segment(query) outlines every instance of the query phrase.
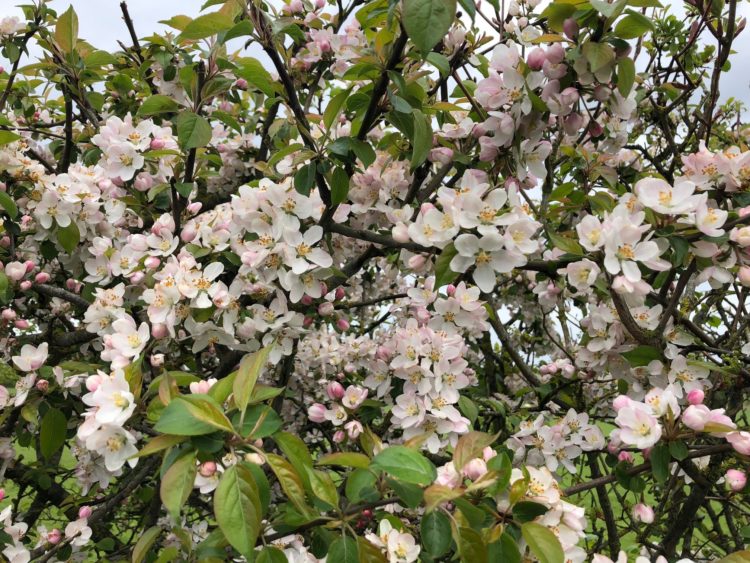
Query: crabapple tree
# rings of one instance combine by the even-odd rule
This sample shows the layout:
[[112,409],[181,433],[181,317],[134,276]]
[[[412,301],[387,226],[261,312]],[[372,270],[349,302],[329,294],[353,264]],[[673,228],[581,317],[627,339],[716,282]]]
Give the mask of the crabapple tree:
[[686,0],[679,13],[655,0],[208,0],[200,13],[171,17],[161,33],[143,37],[125,2],[101,4],[101,17],[122,21],[119,50],[103,50],[80,36],[75,8],[37,0],[0,15],[0,44],[6,65],[0,74],[0,473],[0,550],[7,561],[222,561],[362,563],[749,561],[750,509],[746,473],[750,452],[750,311],[750,133],[741,103],[720,94],[745,22],[739,0]]

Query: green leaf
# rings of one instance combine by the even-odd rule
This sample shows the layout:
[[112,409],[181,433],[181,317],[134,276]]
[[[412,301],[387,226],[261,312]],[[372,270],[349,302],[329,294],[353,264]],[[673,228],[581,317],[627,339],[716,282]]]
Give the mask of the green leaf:
[[183,442],[187,439],[185,436],[179,436],[164,434],[155,437],[148,442],[134,457],[145,457],[172,447]]
[[151,549],[159,535],[160,535],[163,529],[159,526],[153,526],[144,532],[140,537],[134,547],[132,552],[131,561],[133,563],[143,563],[151,551]]
[[377,500],[380,497],[376,488],[377,480],[376,475],[370,471],[365,469],[356,469],[349,474],[346,481],[345,488],[345,493],[346,497],[350,502],[355,503]]
[[179,144],[184,149],[190,149],[205,146],[210,142],[212,135],[211,127],[208,121],[201,116],[189,111],[185,111],[178,116],[176,121],[177,125],[177,131]]
[[410,161],[412,170],[420,165],[427,159],[429,152],[432,147],[432,130],[428,119],[420,110],[413,110],[414,122],[414,137],[412,141],[412,156]]
[[152,95],[143,102],[137,113],[138,116],[148,116],[157,115],[163,113],[177,112],[180,106],[172,97],[163,95]]
[[64,54],[68,54],[72,52],[76,45],[78,34],[78,17],[71,4],[68,9],[58,18],[55,28],[54,39]]
[[278,548],[272,546],[268,546],[261,550],[258,554],[255,560],[255,563],[287,563],[287,558],[283,551]]
[[551,231],[547,231],[548,236],[554,247],[571,254],[578,255],[584,255],[585,253],[580,244],[575,240],[558,234]]
[[357,139],[352,138],[349,140],[351,149],[363,164],[366,169],[375,161],[376,155],[375,151],[369,143],[365,141],[361,141]]
[[455,469],[460,473],[461,469],[471,460],[475,458],[480,457],[484,448],[491,445],[495,441],[496,436],[482,432],[472,431],[460,437],[454,450],[453,461]]
[[350,93],[349,88],[339,93],[330,99],[323,115],[323,122],[327,130],[329,130],[335,121],[339,114]]
[[488,563],[488,554],[486,546],[482,537],[476,530],[466,527],[460,527],[458,530],[458,539],[457,543],[461,561],[468,563]]
[[717,562],[718,563],[748,563],[750,560],[750,550],[743,550],[728,555]]
[[615,53],[613,49],[609,44],[589,41],[582,46],[582,51],[588,62],[592,73],[595,73],[603,69],[615,61]]
[[350,186],[350,178],[344,169],[337,167],[333,170],[331,177],[331,191],[332,201],[334,205],[341,204],[347,200]]
[[489,469],[497,473],[497,480],[495,486],[498,490],[502,491],[509,485],[512,469],[512,464],[509,457],[506,453],[502,452],[491,458],[487,464]]
[[627,97],[630,93],[633,87],[635,80],[635,65],[633,60],[628,57],[622,57],[617,64],[617,86],[618,90],[623,97]]
[[282,421],[278,414],[269,405],[260,404],[251,406],[247,410],[243,421],[240,425],[240,416],[236,415],[233,418],[236,425],[240,428],[239,432],[245,437],[255,439],[263,438],[271,435],[280,429],[282,425]]
[[244,412],[248,405],[257,381],[268,360],[273,345],[271,344],[251,354],[245,355],[240,363],[237,375],[234,380],[233,385],[234,402],[244,418]]
[[357,544],[355,540],[349,537],[343,536],[334,541],[331,545],[326,560],[332,563],[359,563]]
[[200,16],[189,23],[185,26],[180,35],[180,39],[197,40],[212,36],[218,33],[229,29],[233,27],[234,23],[232,18],[225,14],[220,12],[215,12]]
[[246,79],[249,85],[260,91],[269,97],[274,97],[277,92],[276,82],[260,61],[253,58],[244,58],[240,60],[241,67],[235,71],[236,76]]
[[307,466],[306,472],[309,479],[312,492],[316,497],[329,505],[333,508],[337,508],[339,503],[339,497],[337,489],[330,475],[324,471],[313,469]]
[[289,462],[280,456],[268,453],[266,456],[266,460],[276,476],[286,496],[303,515],[311,515],[311,510],[305,500],[305,495],[303,482],[299,474]]
[[227,419],[218,403],[208,395],[187,395],[174,398],[165,408],[153,429],[161,433],[185,436],[194,436],[212,433],[218,429],[233,433],[234,431],[231,422]]
[[80,241],[80,233],[76,223],[72,221],[65,227],[58,227],[57,232],[58,241],[65,251],[69,254],[73,253],[76,249]]
[[237,551],[248,559],[252,560],[256,541],[259,534],[262,516],[260,500],[255,480],[249,469],[242,464],[238,464],[228,468],[223,474],[214,494],[214,513],[218,524],[227,540]]
[[293,434],[285,432],[276,432],[272,437],[288,460],[298,473],[302,479],[306,490],[310,490],[310,480],[306,469],[313,469],[313,461],[310,453],[306,445],[302,439]]
[[381,470],[404,482],[426,486],[432,483],[437,477],[436,467],[430,461],[417,451],[403,446],[390,446],[382,451],[373,458],[371,466]]
[[297,192],[308,197],[315,182],[316,168],[316,162],[312,162],[305,165],[296,172],[294,178],[294,186]]
[[13,142],[21,138],[21,136],[11,131],[4,130],[0,130],[0,146]]
[[450,269],[450,261],[459,253],[452,242],[443,248],[435,263],[435,282],[434,284],[435,290],[451,283],[460,275]]
[[524,539],[527,543],[532,553],[536,556],[540,563],[564,563],[564,553],[561,545],[558,539],[552,531],[543,525],[533,522],[527,522],[521,525],[521,532]]
[[669,465],[671,458],[670,450],[668,444],[657,444],[651,448],[649,457],[652,466],[652,470],[655,480],[659,483],[665,483],[669,476]]
[[160,489],[160,497],[164,506],[172,516],[174,520],[178,520],[181,508],[186,501],[192,491],[197,471],[196,456],[194,451],[179,458],[167,469],[161,482]]
[[654,29],[653,22],[647,17],[640,13],[631,10],[620,20],[615,27],[615,34],[622,39],[635,39]]
[[514,505],[512,511],[514,520],[521,523],[528,522],[544,514],[549,510],[548,507],[538,503],[526,501],[521,501]]
[[452,541],[450,520],[443,512],[435,510],[423,517],[420,526],[421,543],[427,553],[434,558],[440,557],[446,553],[450,547]]
[[327,454],[320,457],[317,462],[317,465],[329,465],[345,467],[360,468],[364,469],[369,467],[370,463],[370,459],[366,455],[355,452],[334,452],[336,453]]
[[387,563],[387,560],[385,556],[378,547],[366,539],[360,536],[357,537],[359,563]]
[[677,441],[669,442],[669,449],[671,457],[677,461],[681,461],[687,458],[689,451],[687,445],[683,441],[679,440]]
[[456,0],[404,0],[402,15],[403,25],[410,39],[425,55],[448,33],[456,14]]
[[65,442],[67,426],[67,419],[61,411],[55,408],[52,408],[47,411],[42,419],[40,426],[40,450],[43,456],[48,459],[60,449]]
[[641,345],[630,351],[620,353],[628,362],[633,367],[639,367],[648,365],[652,361],[661,359],[661,351],[656,347],[645,345]]
[[504,563],[521,563],[522,559],[517,544],[511,535],[505,531],[500,537],[499,540],[488,545],[488,553],[490,561],[501,561]]
[[5,192],[0,192],[0,207],[4,208],[8,215],[11,219],[15,219],[18,213],[18,209],[16,204],[14,200]]

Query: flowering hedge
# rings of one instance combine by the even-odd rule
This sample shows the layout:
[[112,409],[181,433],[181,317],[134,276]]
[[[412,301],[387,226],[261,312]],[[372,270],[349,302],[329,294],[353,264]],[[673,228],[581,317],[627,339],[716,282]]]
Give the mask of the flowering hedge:
[[9,562],[72,560],[317,562],[329,563],[667,561],[749,561],[750,517],[745,470],[750,456],[747,399],[750,382],[750,150],[740,102],[719,98],[734,40],[744,28],[736,0],[689,0],[678,18],[656,0],[484,0],[289,0],[207,0],[201,15],[178,15],[165,22],[171,31],[141,38],[125,3],[102,6],[101,18],[123,17],[121,50],[101,51],[79,36],[76,11],[38,1],[0,19],[1,54],[10,62],[0,75],[0,336],[5,357],[0,371],[1,551]]

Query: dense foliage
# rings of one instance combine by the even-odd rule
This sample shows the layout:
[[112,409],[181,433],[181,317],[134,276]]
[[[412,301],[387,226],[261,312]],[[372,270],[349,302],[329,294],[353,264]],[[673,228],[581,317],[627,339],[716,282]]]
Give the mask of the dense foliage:
[[9,65],[0,75],[0,340],[5,357],[0,372],[1,550],[9,562],[82,560],[397,563],[427,562],[748,561],[750,424],[746,402],[750,385],[750,150],[740,102],[721,100],[721,79],[730,67],[733,41],[744,28],[736,0],[688,0],[679,18],[655,0],[483,0],[289,0],[207,0],[201,15],[172,17],[166,34],[141,37],[126,4],[102,3],[102,18],[123,17],[121,51],[101,51],[79,36],[76,11],[42,1],[22,7],[25,19],[0,13],[0,45]]

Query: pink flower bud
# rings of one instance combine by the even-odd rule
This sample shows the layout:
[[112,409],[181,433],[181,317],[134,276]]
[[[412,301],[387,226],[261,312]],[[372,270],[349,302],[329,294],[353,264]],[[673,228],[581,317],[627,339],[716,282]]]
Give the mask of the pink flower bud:
[[36,389],[42,393],[46,393],[48,391],[49,387],[49,381],[45,379],[40,379],[36,381],[35,385]]
[[698,405],[703,403],[705,394],[701,389],[692,389],[687,395],[687,401],[692,405]]
[[24,264],[26,269],[27,274],[28,273],[32,272],[35,268],[36,266],[34,262],[30,260],[26,260]]
[[215,462],[211,461],[207,461],[202,463],[199,469],[201,476],[206,477],[210,477],[215,474],[217,470],[217,466]]
[[27,291],[31,289],[32,285],[33,285],[31,281],[27,280],[25,280],[19,284],[20,289],[23,291]]
[[313,323],[313,318],[309,316],[305,316],[303,320],[303,327],[305,328],[309,328]]
[[147,269],[151,269],[152,270],[158,268],[161,262],[159,258],[154,256],[150,256],[145,259],[144,264]]
[[5,266],[5,272],[8,278],[14,281],[19,281],[25,276],[27,272],[25,264],[17,261],[7,263]]
[[601,124],[596,121],[591,121],[589,125],[588,129],[591,136],[593,137],[597,137],[601,136],[604,130]]
[[319,9],[323,8],[325,5],[326,0],[316,0],[316,8]]
[[326,389],[326,393],[330,399],[336,401],[341,399],[345,395],[345,390],[343,386],[338,382],[334,381],[329,383]]
[[334,311],[335,308],[332,302],[325,301],[318,306],[318,314],[323,317],[330,316]]
[[129,278],[132,284],[138,284],[145,278],[145,274],[141,271],[137,272],[136,272],[129,276]]
[[342,443],[346,438],[346,434],[343,430],[339,430],[334,433],[333,438],[334,443]]
[[85,387],[86,385],[87,390],[93,393],[98,389],[102,382],[102,379],[100,375],[92,375],[87,378],[85,382]]
[[182,231],[180,237],[182,241],[188,243],[194,240],[197,236],[197,232],[195,226],[189,223]]
[[92,512],[92,510],[90,506],[84,505],[79,508],[79,510],[78,515],[80,519],[87,519],[91,516]]
[[145,173],[141,173],[135,178],[133,186],[136,190],[141,192],[145,192],[149,190],[154,186],[154,182],[150,174]]
[[541,48],[537,47],[531,51],[528,55],[526,60],[527,64],[531,70],[537,71],[541,70],[543,66],[546,59],[545,51]]
[[350,327],[350,324],[347,319],[341,318],[337,320],[336,325],[339,330],[343,331],[347,331]]
[[745,487],[747,482],[747,478],[746,474],[742,471],[733,469],[729,469],[725,475],[725,479],[727,484],[732,491],[737,492],[743,490]]
[[742,266],[739,270],[739,274],[738,276],[741,284],[746,287],[750,287],[750,266]]
[[633,508],[633,516],[634,520],[648,524],[652,523],[654,519],[654,512],[652,508],[642,503],[638,503]]
[[310,306],[313,302],[313,298],[308,295],[304,294],[306,295],[303,295],[300,301],[302,305],[306,306]]
[[631,399],[625,395],[620,395],[614,399],[613,403],[613,407],[617,412],[622,408],[629,406],[631,402]]
[[376,354],[376,358],[383,361],[389,361],[392,355],[389,349],[382,345],[377,347]]
[[243,90],[247,90],[248,86],[248,83],[246,79],[242,78],[238,78],[235,83],[235,85],[238,89]]
[[65,284],[67,289],[71,291],[76,291],[77,283],[75,279],[70,278],[66,280]]
[[455,294],[456,290],[456,286],[452,284],[450,284],[446,286],[446,292],[449,297],[453,297]]
[[406,243],[410,241],[410,236],[408,232],[408,227],[403,223],[397,223],[392,229],[392,236],[396,242],[401,243]]
[[618,460],[621,462],[633,463],[634,459],[633,455],[630,452],[626,451],[620,451],[618,455]]
[[19,329],[22,330],[28,329],[30,325],[28,321],[24,319],[19,319],[14,322],[14,326]]
[[316,423],[321,423],[326,420],[325,415],[327,410],[325,406],[319,403],[314,403],[308,410],[308,417],[311,422]]
[[453,158],[453,150],[447,147],[438,147],[433,149],[429,152],[428,159],[431,162],[435,162],[441,164],[448,164]]
[[424,267],[427,261],[426,256],[418,254],[411,257],[408,261],[408,265],[411,269],[415,270],[419,270]]
[[43,284],[48,282],[50,280],[50,276],[48,273],[44,272],[39,272],[35,277],[35,282],[39,284]]
[[567,18],[563,23],[563,30],[565,34],[569,39],[574,40],[577,38],[579,31],[579,26],[577,22],[574,18]]
[[340,286],[336,288],[335,293],[335,299],[338,301],[342,300],[345,296],[346,294],[344,288]]
[[3,236],[0,240],[0,246],[4,248],[9,248],[11,243],[10,239],[11,238],[7,236]]
[[202,208],[202,202],[193,202],[188,205],[186,209],[192,215],[194,215],[198,213]]
[[0,315],[4,321],[12,321],[16,319],[17,315],[15,311],[11,309],[4,309]]
[[160,323],[152,324],[151,331],[152,337],[156,339],[161,339],[167,336],[168,330],[165,324]]
[[61,541],[62,537],[62,532],[58,529],[54,527],[47,535],[47,541],[51,544],[56,545]]
[[3,488],[0,488],[0,501],[2,501],[5,497],[5,492]]
[[473,481],[479,478],[484,475],[487,471],[487,467],[486,462],[480,458],[476,458],[471,460],[463,467],[462,472],[465,476]]
[[166,144],[164,140],[160,139],[152,139],[150,143],[150,148],[153,150],[160,150],[165,148]]
[[348,437],[352,440],[357,439],[363,431],[363,427],[361,423],[357,421],[349,421],[344,427],[347,433]]
[[681,417],[682,422],[689,428],[696,431],[702,431],[707,423],[710,419],[711,413],[709,409],[704,405],[700,404],[692,404],[686,408]]

